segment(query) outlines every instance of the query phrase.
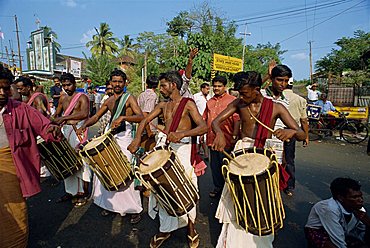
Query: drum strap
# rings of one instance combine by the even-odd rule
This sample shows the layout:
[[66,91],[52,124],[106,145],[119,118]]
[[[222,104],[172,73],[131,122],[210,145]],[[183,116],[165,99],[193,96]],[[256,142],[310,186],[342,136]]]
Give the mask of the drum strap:
[[34,101],[36,97],[41,96],[43,97],[43,100],[45,104],[46,102],[46,106],[45,106],[48,112],[50,113],[50,107],[48,103],[47,98],[43,93],[39,92],[34,92],[32,96],[30,98],[27,103],[27,105],[32,106],[33,102]]
[[[197,176],[203,175],[205,173],[206,165],[200,156],[197,151],[196,140],[196,136],[192,137],[190,138],[192,138],[191,157],[191,163],[194,168],[194,171]],[[187,102],[189,101],[193,101],[194,103],[194,100],[190,98],[183,97],[180,102],[178,107],[173,117],[173,119],[170,126],[169,133],[171,132],[175,132],[176,131],[181,120],[181,117]]]
[[[112,114],[111,119],[108,125],[108,129],[109,129],[112,122],[122,115],[125,115],[125,106],[129,96],[131,95],[128,93],[123,93],[125,94],[121,95],[119,101],[117,101],[118,99],[116,101],[113,111],[113,116]],[[125,131],[125,122],[122,122],[123,130],[120,126],[119,130],[121,131]]]
[[[268,98],[264,98],[261,106],[259,120],[264,124],[267,126],[270,126],[273,109],[273,103],[272,99]],[[257,131],[256,133],[254,146],[260,148],[264,148],[266,140],[267,139],[269,130],[265,128],[261,125],[258,125],[256,122],[257,127]]]

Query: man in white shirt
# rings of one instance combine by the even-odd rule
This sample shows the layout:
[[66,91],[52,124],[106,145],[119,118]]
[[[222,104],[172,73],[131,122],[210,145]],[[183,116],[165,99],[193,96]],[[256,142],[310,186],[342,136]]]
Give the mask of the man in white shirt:
[[332,248],[336,247],[341,248],[363,248],[370,247],[369,230],[370,232],[370,218],[366,213],[363,207],[363,197],[360,184],[355,180],[348,178],[337,178],[331,182],[330,189],[332,194],[332,198],[320,201],[313,206],[309,215],[305,228],[306,238],[310,247],[314,248],[325,247]]
[[312,103],[316,102],[319,98],[319,97],[321,94],[321,92],[317,90],[318,86],[315,82],[314,84],[306,86],[307,92],[308,103]]

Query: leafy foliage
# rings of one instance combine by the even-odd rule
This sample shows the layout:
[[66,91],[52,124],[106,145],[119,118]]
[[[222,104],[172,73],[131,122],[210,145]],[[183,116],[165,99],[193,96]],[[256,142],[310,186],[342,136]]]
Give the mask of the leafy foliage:
[[87,76],[91,79],[94,85],[105,85],[106,81],[108,81],[110,76],[110,73],[116,68],[116,64],[113,62],[111,57],[107,55],[104,54],[100,56],[95,55],[91,56],[93,57],[87,58],[85,54],[84,55],[87,63],[86,64],[86,72]]
[[91,53],[96,56],[98,55],[102,56],[103,55],[114,56],[112,55],[118,52],[118,47],[116,43],[118,42],[118,39],[113,37],[113,33],[110,29],[109,25],[106,23],[100,23],[99,31],[96,27],[95,29],[96,33],[93,37],[92,41],[87,42],[85,46],[90,47],[90,49]]
[[52,28],[48,26],[44,26],[40,28],[44,29],[45,34],[46,38],[50,40],[51,41],[53,41],[54,45],[55,48],[58,53],[60,52],[61,47],[60,43],[57,42],[58,36],[56,32],[52,30]]
[[340,49],[332,49],[332,51],[324,57],[316,62],[316,69],[318,72],[331,73],[339,76],[345,71],[353,71],[362,70],[363,68],[361,61],[361,57],[364,53],[370,49],[370,34],[360,30],[354,31],[354,37],[350,38],[346,37],[339,38],[335,43]]

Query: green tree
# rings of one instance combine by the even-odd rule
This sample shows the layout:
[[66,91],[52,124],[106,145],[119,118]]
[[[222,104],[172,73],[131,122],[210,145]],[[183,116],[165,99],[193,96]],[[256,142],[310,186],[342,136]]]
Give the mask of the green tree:
[[166,23],[168,27],[166,31],[166,32],[172,36],[178,36],[182,38],[180,39],[183,39],[185,35],[189,32],[194,24],[192,20],[190,19],[189,12],[185,11],[181,11],[179,14],[170,21]]
[[119,56],[125,55],[134,58],[136,58],[137,54],[137,50],[138,50],[139,46],[138,44],[134,44],[134,39],[130,38],[130,36],[129,35],[125,35],[124,38],[118,41],[119,47],[120,45],[119,52]]
[[105,54],[101,55],[93,55],[89,58],[84,54],[86,61],[86,72],[87,76],[91,79],[94,85],[103,85],[105,84],[108,79],[109,81],[110,73],[117,67],[116,65],[113,61],[111,57]]
[[117,38],[113,37],[113,33],[110,29],[109,25],[106,23],[100,23],[99,31],[96,27],[95,29],[96,33],[92,38],[94,38],[90,41],[86,43],[86,46],[91,49],[90,50],[93,55],[101,55],[99,56],[105,55],[112,56],[116,53],[118,52],[118,48],[117,44],[118,40]]
[[354,37],[349,38],[347,37],[343,37],[339,39],[333,44],[339,45],[339,49],[332,49],[332,51],[321,59],[316,62],[316,71],[318,72],[331,73],[338,76],[342,75],[342,72],[347,71],[355,71],[362,70],[361,56],[368,50],[370,49],[370,32],[367,33],[360,30],[354,31]]

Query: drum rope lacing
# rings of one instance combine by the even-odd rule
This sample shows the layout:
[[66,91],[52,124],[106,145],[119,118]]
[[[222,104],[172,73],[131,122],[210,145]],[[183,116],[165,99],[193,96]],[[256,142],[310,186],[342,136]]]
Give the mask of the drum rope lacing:
[[[223,165],[222,170],[233,199],[237,223],[239,224],[240,213],[243,213],[246,233],[251,226],[248,224],[246,208],[247,207],[254,226],[258,228],[259,236],[262,236],[262,231],[260,215],[260,209],[262,209],[263,215],[267,228],[271,229],[272,234],[276,233],[275,232],[274,220],[279,221],[280,227],[283,228],[283,220],[285,216],[280,193],[279,188],[279,170],[275,154],[270,154],[270,160],[275,167],[276,171],[273,176],[268,169],[267,171],[269,180],[266,180],[267,196],[269,208],[270,219],[268,219],[267,213],[264,207],[261,193],[256,174],[253,175],[256,192],[256,200],[257,220],[253,213],[252,209],[251,204],[247,196],[245,186],[242,180],[242,175],[238,175],[239,182],[241,186],[244,198],[243,207],[241,205],[236,192],[235,185],[230,178],[231,171],[229,170],[228,166],[231,162],[235,162],[235,153],[233,152],[232,154],[234,158],[233,160],[223,159],[228,163]],[[264,155],[267,156],[266,153],[267,149],[264,149]],[[256,153],[256,147],[254,147],[254,153]],[[246,154],[244,147],[243,149],[243,153]]]

